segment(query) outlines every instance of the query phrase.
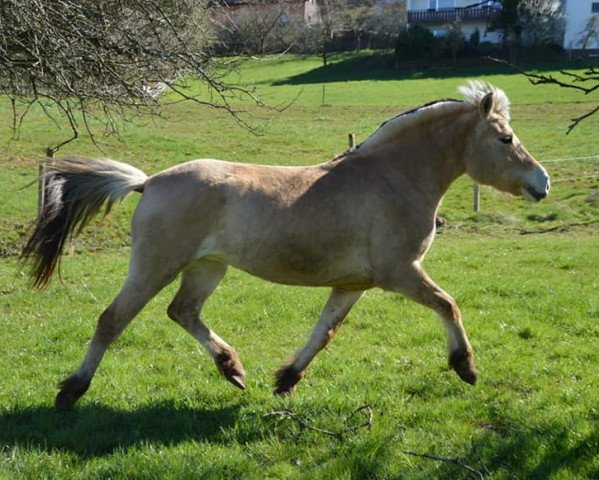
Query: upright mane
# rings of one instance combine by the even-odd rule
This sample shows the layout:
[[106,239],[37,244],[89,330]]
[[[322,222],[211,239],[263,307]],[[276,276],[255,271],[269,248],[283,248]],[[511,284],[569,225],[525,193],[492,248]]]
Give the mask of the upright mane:
[[504,91],[488,83],[480,81],[469,81],[466,85],[462,86],[457,90],[464,95],[464,101],[452,99],[443,99],[428,103],[395,116],[382,123],[376,131],[362,143],[355,148],[362,151],[366,148],[389,140],[407,128],[417,123],[421,124],[445,114],[455,111],[467,105],[478,108],[478,106],[485,95],[492,92],[494,96],[494,112],[504,117],[509,121],[510,117],[510,103]]
[[495,113],[502,116],[509,121],[510,119],[510,102],[504,91],[487,82],[470,80],[466,85],[462,86],[458,89],[464,96],[466,102],[474,106],[478,107],[482,99],[489,93],[493,93],[494,100],[493,105]]

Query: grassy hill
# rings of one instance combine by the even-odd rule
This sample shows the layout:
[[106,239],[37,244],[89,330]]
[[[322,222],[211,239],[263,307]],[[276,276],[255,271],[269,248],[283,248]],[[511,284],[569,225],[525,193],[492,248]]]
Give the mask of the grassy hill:
[[10,106],[0,102],[0,298],[3,327],[0,332],[0,478],[144,478],[444,479],[479,478],[591,479],[599,477],[598,389],[599,342],[599,158],[599,118],[593,117],[565,136],[569,119],[594,107],[598,99],[557,88],[531,86],[525,78],[497,66],[465,70],[396,71],[383,58],[365,55],[338,55],[327,72],[316,57],[288,57],[240,61],[239,82],[257,87],[262,97],[273,106],[294,102],[281,113],[247,107],[263,133],[258,137],[240,128],[223,112],[181,104],[169,107],[168,119],[125,126],[121,141],[108,140],[102,154],[87,140],[71,144],[60,153],[110,157],[129,162],[150,174],[189,159],[206,157],[267,164],[300,165],[324,162],[345,149],[350,131],[361,141],[394,114],[432,100],[457,96],[456,88],[470,78],[484,79],[504,88],[512,102],[513,127],[526,146],[548,169],[554,182],[550,197],[537,206],[483,187],[481,213],[471,210],[472,181],[462,177],[448,192],[441,213],[448,223],[426,259],[427,272],[456,298],[462,310],[479,370],[479,385],[465,386],[446,366],[444,332],[431,312],[398,296],[373,290],[357,305],[327,351],[317,356],[294,398],[272,398],[272,372],[304,342],[326,298],[326,289],[280,287],[232,270],[206,305],[206,323],[237,349],[248,373],[248,389],[241,394],[219,377],[209,357],[190,336],[166,318],[165,310],[177,286],[170,286],[152,301],[107,354],[89,391],[73,412],[55,412],[52,406],[56,382],[77,367],[100,313],[116,294],[126,274],[130,215],[138,199],[132,195],[107,218],[90,226],[64,261],[62,279],[45,292],[31,292],[16,257],[26,228],[36,214],[36,187],[22,188],[36,180],[37,164],[45,147],[66,137],[40,112],[35,112],[18,140],[10,142]]

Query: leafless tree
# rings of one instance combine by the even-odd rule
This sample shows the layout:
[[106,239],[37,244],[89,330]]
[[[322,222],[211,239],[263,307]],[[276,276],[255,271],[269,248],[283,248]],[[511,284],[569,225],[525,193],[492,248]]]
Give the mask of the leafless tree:
[[586,50],[589,46],[598,45],[599,43],[599,15],[592,15],[587,20],[583,29],[580,33],[581,37],[578,43],[582,50]]
[[442,40],[445,48],[451,52],[454,68],[457,63],[457,56],[460,49],[464,46],[465,42],[465,38],[463,33],[461,20],[458,18],[446,26],[448,33]]
[[381,2],[381,5],[377,4],[376,11],[374,17],[374,23],[373,28],[377,35],[386,40],[387,47],[392,47],[394,38],[395,40],[402,28],[404,28],[407,22],[407,9],[405,1],[395,1],[393,2]]
[[356,41],[356,50],[360,51],[362,47],[362,38],[364,34],[374,29],[374,19],[376,14],[375,3],[373,0],[351,0],[347,2],[346,13],[346,17],[347,27],[352,31]]
[[[580,92],[585,95],[591,95],[599,93],[599,70],[593,67],[589,67],[583,73],[564,70],[560,70],[560,76],[549,74],[527,72],[522,70],[513,64],[504,60],[492,57],[486,57],[490,60],[508,66],[526,77],[532,84],[537,86],[546,85],[575,90]],[[599,112],[599,105],[572,119],[567,131],[568,134],[583,121]]]
[[[251,90],[227,82],[228,64],[214,58],[211,52],[213,18],[208,0],[117,0],[108,2],[100,0],[0,0],[0,94],[9,96],[13,110],[13,129],[16,137],[24,120],[33,109],[39,107],[59,126],[67,125],[71,137],[48,150],[49,155],[85,131],[95,140],[98,133],[117,133],[122,120],[132,119],[136,114],[161,114],[166,101],[159,101],[156,94],[163,88],[176,93],[168,97],[174,101],[189,100],[229,111],[239,123],[249,127],[236,100],[240,98],[257,100]],[[211,94],[198,94],[198,88],[190,88],[189,78],[199,79]]]
[[538,45],[558,42],[563,36],[565,24],[565,15],[563,3],[558,0],[521,0],[518,9],[518,18],[523,34],[523,39],[532,45]]
[[[582,73],[578,73],[564,70],[560,72],[562,76],[561,78],[551,75],[523,72],[523,73],[533,85],[554,85],[562,88],[573,89],[587,95],[595,94],[599,92],[599,71],[595,68],[589,68]],[[569,133],[583,121],[599,112],[599,105],[586,112],[572,119],[567,131]]]

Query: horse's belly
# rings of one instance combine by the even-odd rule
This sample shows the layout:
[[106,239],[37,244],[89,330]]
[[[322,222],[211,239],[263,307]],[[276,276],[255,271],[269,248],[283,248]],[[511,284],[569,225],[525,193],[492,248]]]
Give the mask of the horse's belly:
[[277,283],[292,285],[317,286],[328,286],[352,288],[370,288],[374,286],[373,279],[366,261],[361,255],[357,254],[336,255],[332,254],[328,256],[323,252],[305,248],[279,248],[263,253],[259,252],[231,261],[232,265],[260,278]]

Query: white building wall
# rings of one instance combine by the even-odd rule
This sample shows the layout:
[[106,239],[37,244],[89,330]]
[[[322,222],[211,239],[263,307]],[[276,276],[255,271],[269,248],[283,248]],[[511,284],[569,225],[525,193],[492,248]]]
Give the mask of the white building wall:
[[[432,0],[435,5],[434,9],[441,8],[463,8],[471,5],[481,3],[479,2],[483,0]],[[431,8],[431,0],[411,0],[407,0],[407,10],[426,10]],[[493,1],[489,0],[490,5]]]
[[487,31],[487,23],[483,21],[473,22],[464,22],[462,25],[462,30],[466,39],[469,39],[471,34],[478,28],[480,35],[480,42],[489,42],[495,44],[501,43],[502,39],[501,33],[497,31]]
[[[563,48],[568,49],[578,49],[582,48],[581,40],[583,36],[583,31],[586,23],[593,13],[593,4],[599,5],[599,0],[566,0],[566,22]],[[596,41],[591,44],[587,45],[587,48],[594,49],[599,49],[599,42]],[[594,14],[599,16],[599,13]]]
[[[463,8],[480,2],[476,0],[407,0],[407,11],[429,10],[434,5],[433,9],[456,8]],[[501,42],[502,38],[500,32],[495,31],[491,32],[487,31],[488,26],[486,20],[466,20],[462,22],[462,30],[466,39],[469,39],[471,34],[478,28],[481,42],[490,42],[496,44]],[[430,30],[437,34],[445,28],[445,25],[426,25]],[[491,0],[489,3],[492,4]]]

